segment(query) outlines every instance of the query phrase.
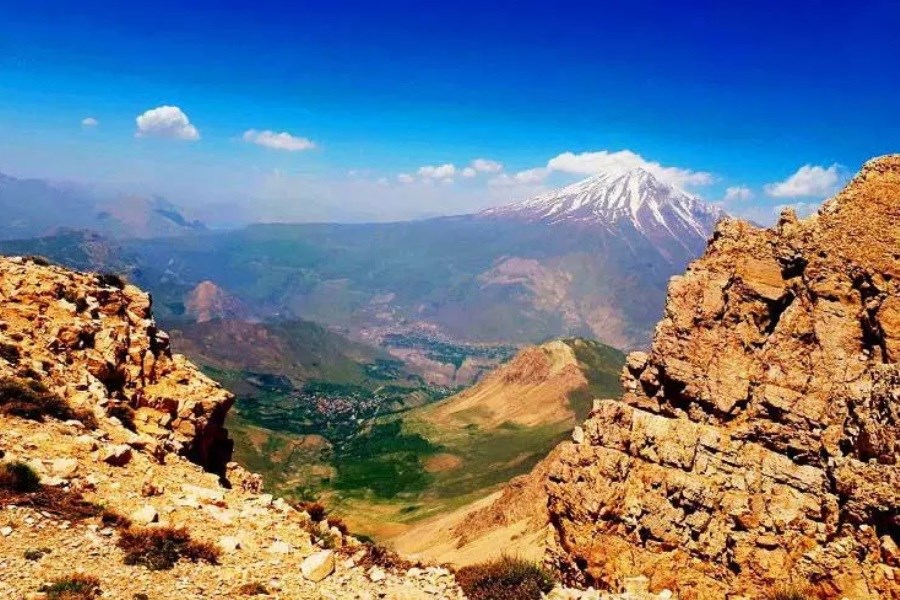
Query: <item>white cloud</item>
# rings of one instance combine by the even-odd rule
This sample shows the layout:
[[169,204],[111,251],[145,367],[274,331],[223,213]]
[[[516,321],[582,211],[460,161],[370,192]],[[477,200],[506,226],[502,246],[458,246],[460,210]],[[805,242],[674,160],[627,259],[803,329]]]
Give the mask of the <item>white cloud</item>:
[[443,179],[454,176],[456,174],[457,170],[453,164],[448,163],[443,165],[435,166],[429,165],[423,166],[418,169],[418,174],[424,178]]
[[477,172],[488,173],[497,173],[503,170],[503,165],[499,162],[482,158],[472,160],[470,168]]
[[489,181],[490,185],[498,186],[537,185],[542,183],[549,174],[549,169],[542,167],[539,167],[520,171],[512,175],[504,173],[497,176]]
[[452,185],[454,181],[452,178],[444,178],[446,179],[441,180],[441,184],[444,185]]
[[388,179],[385,177],[381,177],[377,179],[376,184],[380,186],[385,186],[389,184]]
[[413,176],[405,173],[402,173],[397,176],[397,182],[404,184],[411,184],[414,180]]
[[188,117],[178,106],[161,106],[146,111],[136,118],[137,128],[136,137],[152,136],[188,140],[196,140],[200,138],[197,128],[191,124]]
[[463,177],[470,178],[475,177],[478,173],[478,171],[473,167],[467,167],[463,169],[461,173]]
[[629,150],[614,151],[600,150],[602,151],[577,153],[565,152],[549,160],[546,167],[550,170],[583,175],[592,175],[600,173],[612,173],[625,172],[637,168],[643,168],[665,182],[678,187],[702,186],[712,183],[714,179],[711,173],[675,167],[664,166],[657,162],[646,160],[640,155]]
[[244,132],[242,137],[244,141],[256,144],[267,148],[292,152],[308,150],[315,148],[315,143],[307,138],[303,137],[295,136],[287,132],[283,132],[277,133],[270,130],[259,131],[254,129],[251,129]]
[[723,199],[726,203],[747,201],[753,198],[754,194],[751,189],[745,186],[733,186],[727,188]]
[[771,183],[765,186],[766,193],[771,197],[782,198],[813,196],[825,196],[834,192],[839,180],[839,165],[833,164],[828,168],[820,166],[807,164],[803,166],[796,172],[784,181]]
[[81,124],[84,127],[94,127],[98,125],[99,121],[95,118],[89,116],[82,119]]

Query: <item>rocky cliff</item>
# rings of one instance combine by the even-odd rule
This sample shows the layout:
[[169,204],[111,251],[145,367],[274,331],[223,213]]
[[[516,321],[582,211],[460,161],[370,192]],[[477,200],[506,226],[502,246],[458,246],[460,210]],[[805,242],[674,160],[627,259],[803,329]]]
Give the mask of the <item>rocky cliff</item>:
[[171,353],[167,334],[158,330],[152,317],[150,296],[116,277],[74,272],[37,261],[15,257],[0,260],[0,342],[7,351],[7,360],[0,360],[0,377],[15,377],[37,380],[75,407],[95,412],[100,418],[110,414],[129,415],[137,432],[151,437],[162,451],[179,452],[212,471],[223,472],[233,447],[222,424],[234,398],[182,356]]
[[340,522],[326,519],[315,506],[306,510],[260,492],[261,478],[228,461],[232,448],[222,424],[233,397],[182,357],[171,353],[166,335],[154,326],[148,295],[112,276],[72,272],[35,259],[9,258],[0,261],[0,598],[171,598],[176,599],[227,598],[257,595],[304,600],[327,598],[409,600],[463,597],[449,571],[438,567],[416,568],[348,535]]
[[549,510],[556,532],[555,560],[571,580],[616,590],[627,576],[647,575],[652,590],[675,589],[682,599],[758,598],[777,585],[792,584],[826,598],[900,598],[900,335],[900,155],[871,160],[845,190],[824,205],[819,214],[803,221],[786,211],[775,228],[766,231],[737,220],[725,220],[717,228],[704,256],[670,283],[665,316],[657,326],[651,352],[631,354],[624,372],[626,392],[620,400],[596,400],[591,416],[561,452],[549,474]]

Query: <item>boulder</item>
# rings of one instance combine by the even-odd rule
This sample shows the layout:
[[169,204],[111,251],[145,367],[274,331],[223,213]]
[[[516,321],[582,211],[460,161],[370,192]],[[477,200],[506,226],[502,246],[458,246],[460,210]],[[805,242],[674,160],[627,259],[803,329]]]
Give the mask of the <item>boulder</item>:
[[311,581],[318,582],[326,578],[334,571],[335,565],[334,552],[330,550],[322,550],[307,557],[301,564],[301,571],[304,577]]

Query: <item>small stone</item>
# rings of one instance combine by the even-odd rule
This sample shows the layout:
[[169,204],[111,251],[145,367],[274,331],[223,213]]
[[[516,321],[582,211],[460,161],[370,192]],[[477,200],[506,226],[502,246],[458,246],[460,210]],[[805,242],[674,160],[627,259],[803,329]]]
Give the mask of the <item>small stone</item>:
[[584,443],[584,436],[585,436],[583,428],[578,426],[573,429],[572,434],[572,439],[574,443],[579,444]]
[[335,566],[334,553],[330,550],[325,550],[315,553],[306,558],[301,565],[301,570],[305,578],[314,582],[318,582],[329,576],[334,570]]
[[378,582],[383,581],[386,577],[385,571],[376,566],[372,566],[368,573],[369,579],[373,582]]
[[6,527],[0,528],[0,533],[3,537],[7,537],[11,535],[13,532],[13,528],[8,526],[4,526]]
[[53,461],[51,465],[51,471],[55,476],[65,478],[73,476],[78,471],[78,461],[72,458],[61,458]]
[[131,514],[130,519],[137,524],[146,525],[157,522],[160,519],[157,511],[152,505],[145,505],[145,506]]
[[109,446],[103,454],[102,460],[107,463],[113,466],[123,466],[130,462],[132,455],[132,449],[128,445],[123,444],[117,445]]
[[219,545],[224,553],[233,553],[242,548],[241,541],[237,537],[231,536],[222,536],[219,540]]
[[271,544],[267,550],[269,553],[276,554],[289,554],[292,550],[291,546],[287,543],[283,541],[276,541]]
[[161,495],[163,492],[163,488],[150,479],[146,479],[142,484],[141,495],[145,497],[149,497]]

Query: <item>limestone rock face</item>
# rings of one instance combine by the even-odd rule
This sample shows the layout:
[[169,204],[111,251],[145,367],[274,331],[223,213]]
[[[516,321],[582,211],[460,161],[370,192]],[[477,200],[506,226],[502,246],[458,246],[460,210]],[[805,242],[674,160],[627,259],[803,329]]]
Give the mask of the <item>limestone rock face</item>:
[[583,427],[583,444],[565,443],[549,474],[549,509],[557,537],[553,558],[572,581],[617,591],[628,576],[647,575],[651,591],[674,590],[685,600],[758,596],[772,586],[794,581],[827,598],[900,599],[900,367],[900,155],[871,160],[844,191],[824,205],[819,214],[802,221],[786,211],[774,229],[764,230],[734,219],[719,223],[705,255],[670,283],[665,316],[657,326],[651,353],[633,353],[622,374],[627,392],[620,400],[598,400]]
[[123,404],[135,411],[134,425],[138,433],[153,438],[161,449],[181,453],[212,471],[223,473],[233,447],[222,424],[234,398],[182,356],[171,354],[168,335],[158,329],[152,317],[150,296],[135,287],[102,280],[98,276],[40,264],[38,260],[0,257],[0,342],[7,350],[0,359],[0,377],[18,377],[39,380],[76,407],[87,408],[104,417],[107,408]]

